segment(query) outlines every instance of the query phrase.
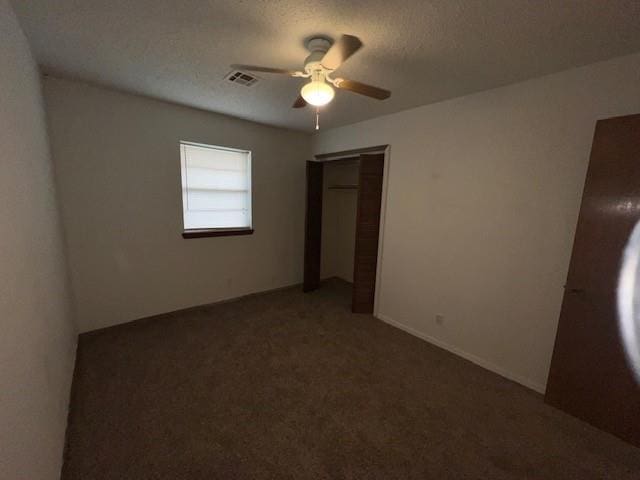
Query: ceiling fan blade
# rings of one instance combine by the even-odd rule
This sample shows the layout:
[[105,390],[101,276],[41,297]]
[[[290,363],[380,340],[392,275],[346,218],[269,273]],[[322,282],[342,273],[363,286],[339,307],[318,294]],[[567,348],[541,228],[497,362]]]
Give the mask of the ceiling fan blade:
[[302,108],[306,106],[308,104],[300,94],[292,106],[292,108]]
[[390,91],[355,81],[340,78],[335,80],[335,85],[337,88],[346,90],[380,100],[388,99],[391,95]]
[[252,71],[257,72],[279,74],[283,74],[291,76],[298,76],[302,72],[291,70],[250,65],[234,64],[230,67],[237,70]]
[[342,35],[330,48],[324,56],[321,61],[322,66],[330,70],[335,70],[350,57],[360,49],[363,45],[359,38],[351,35]]

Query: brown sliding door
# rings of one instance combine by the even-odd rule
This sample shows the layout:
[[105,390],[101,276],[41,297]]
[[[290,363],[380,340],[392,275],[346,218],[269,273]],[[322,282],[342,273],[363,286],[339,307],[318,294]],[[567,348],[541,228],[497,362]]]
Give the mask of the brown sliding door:
[[366,154],[360,155],[360,162],[358,200],[356,222],[356,236],[354,266],[354,276],[352,306],[352,311],[356,313],[373,313],[375,293],[378,248],[384,163],[384,153],[377,154]]
[[307,194],[306,203],[305,234],[304,269],[303,291],[308,292],[318,288],[320,281],[321,255],[321,238],[322,216],[323,192],[323,163],[317,162],[307,161],[306,172],[306,190]]
[[598,121],[596,128],[575,238],[545,399],[549,403],[598,427],[640,446],[640,391],[626,362],[618,331],[616,307],[616,285],[623,249],[635,223],[640,219],[640,114]]

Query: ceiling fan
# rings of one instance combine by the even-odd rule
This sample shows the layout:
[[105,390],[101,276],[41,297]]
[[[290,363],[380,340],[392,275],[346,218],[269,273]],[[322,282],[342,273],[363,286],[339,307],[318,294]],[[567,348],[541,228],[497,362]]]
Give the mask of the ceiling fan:
[[380,100],[388,99],[391,95],[390,91],[362,83],[342,78],[333,78],[332,74],[349,58],[359,50],[363,45],[359,38],[351,35],[342,35],[334,44],[327,37],[312,37],[306,44],[310,54],[305,60],[303,71],[298,71],[249,65],[232,65],[233,69],[266,73],[283,74],[293,77],[311,79],[301,89],[300,94],[293,104],[292,108],[302,108],[308,104],[318,107],[326,105],[333,100],[335,94],[333,87],[349,91]]

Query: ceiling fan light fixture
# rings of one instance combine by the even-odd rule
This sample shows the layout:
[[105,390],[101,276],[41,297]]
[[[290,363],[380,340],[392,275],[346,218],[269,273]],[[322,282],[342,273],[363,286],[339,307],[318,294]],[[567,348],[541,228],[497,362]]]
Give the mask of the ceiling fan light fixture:
[[328,104],[334,97],[335,93],[333,88],[328,84],[322,80],[312,80],[312,81],[303,86],[301,90],[301,95],[308,104],[319,107]]
[[310,53],[304,62],[303,71],[252,65],[234,64],[232,68],[240,72],[258,72],[278,74],[290,77],[308,79],[308,83],[301,88],[300,93],[292,105],[293,109],[301,109],[308,105],[316,107],[316,129],[319,108],[329,103],[334,99],[335,93],[334,87],[341,90],[354,93],[379,100],[385,100],[391,96],[391,92],[371,85],[343,78],[333,78],[332,75],[350,58],[362,48],[363,44],[360,39],[352,35],[343,34],[336,41],[331,41],[328,37],[318,36],[309,39],[306,46]]

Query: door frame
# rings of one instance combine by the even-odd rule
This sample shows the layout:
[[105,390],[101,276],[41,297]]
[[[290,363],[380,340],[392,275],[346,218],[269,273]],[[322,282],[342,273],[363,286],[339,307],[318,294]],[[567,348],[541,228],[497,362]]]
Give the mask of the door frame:
[[[376,268],[376,281],[375,286],[373,315],[378,316],[379,309],[382,275],[382,268],[384,248],[384,229],[386,217],[390,160],[390,144],[364,147],[341,151],[318,154],[309,162],[319,162],[324,163],[348,158],[365,154],[384,153],[384,159],[380,214],[377,261]],[[305,206],[305,213],[308,217],[308,205]],[[307,234],[305,230],[305,239]]]

